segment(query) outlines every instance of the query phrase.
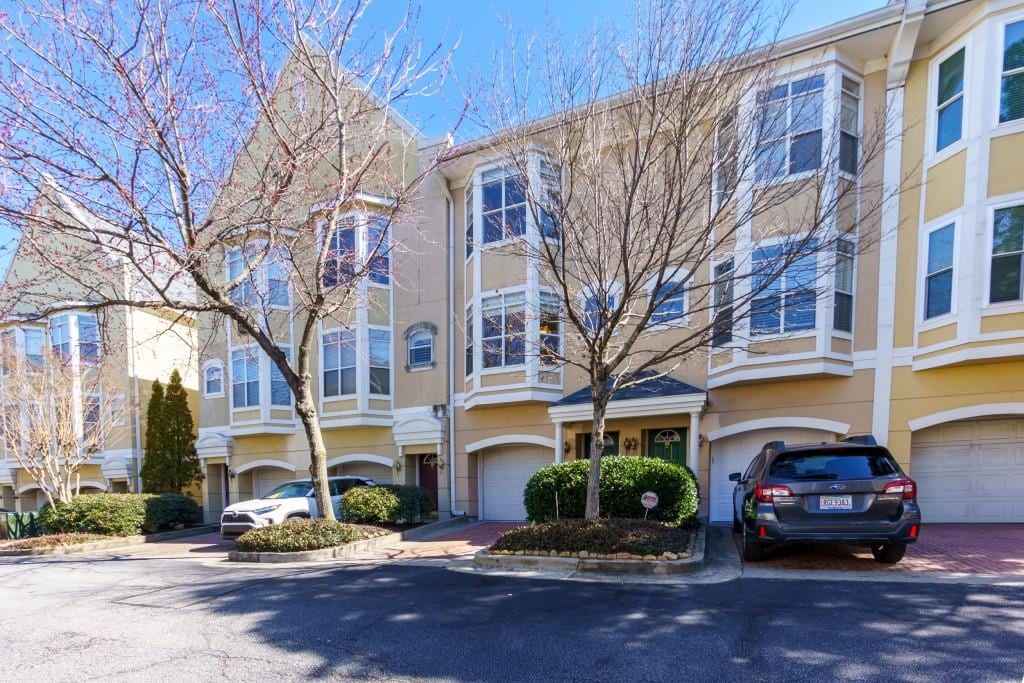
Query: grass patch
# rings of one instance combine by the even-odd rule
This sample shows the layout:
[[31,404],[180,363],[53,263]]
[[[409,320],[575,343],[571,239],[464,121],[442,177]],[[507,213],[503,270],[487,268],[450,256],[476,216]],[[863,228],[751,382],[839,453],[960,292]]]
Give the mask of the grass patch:
[[18,550],[45,549],[76,545],[97,541],[109,540],[113,537],[104,535],[85,533],[60,533],[22,539],[0,544],[0,550]]
[[280,524],[268,526],[246,532],[236,540],[236,545],[239,550],[245,552],[297,552],[335,547],[389,533],[387,529],[374,526],[349,524],[333,520],[317,519],[293,519]]
[[692,555],[695,527],[691,525],[682,527],[670,526],[660,522],[634,519],[602,519],[593,521],[578,519],[564,519],[556,521],[544,522],[506,532],[490,549],[494,551],[534,553],[564,552],[577,553],[585,551],[594,554],[661,555],[669,552],[682,557]]

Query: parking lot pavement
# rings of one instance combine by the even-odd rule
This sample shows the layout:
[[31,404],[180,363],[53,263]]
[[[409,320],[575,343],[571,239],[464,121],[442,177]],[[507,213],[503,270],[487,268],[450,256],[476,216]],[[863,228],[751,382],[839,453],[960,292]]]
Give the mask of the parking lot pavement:
[[756,563],[745,563],[745,569],[822,571],[826,570],[908,574],[919,573],[968,574],[1024,580],[1024,524],[933,524],[923,526],[919,541],[909,547],[903,560],[893,566],[875,562],[868,548],[837,545],[813,545],[781,547],[771,550],[764,561]]

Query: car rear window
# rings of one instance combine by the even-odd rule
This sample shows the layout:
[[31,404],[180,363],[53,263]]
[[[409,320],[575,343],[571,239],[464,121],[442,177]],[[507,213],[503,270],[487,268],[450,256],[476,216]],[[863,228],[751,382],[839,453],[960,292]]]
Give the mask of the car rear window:
[[838,454],[834,453],[793,453],[780,455],[774,460],[769,469],[769,476],[778,479],[803,480],[843,480],[864,479],[891,475],[898,472],[897,466],[890,455],[883,453]]

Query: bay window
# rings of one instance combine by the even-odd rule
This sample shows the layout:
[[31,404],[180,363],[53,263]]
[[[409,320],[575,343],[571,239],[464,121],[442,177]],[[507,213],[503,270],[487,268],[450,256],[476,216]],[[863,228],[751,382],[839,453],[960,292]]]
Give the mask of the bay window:
[[87,314],[76,314],[79,358],[83,364],[94,365],[98,363],[101,355],[98,323],[95,315]]
[[792,174],[818,169],[821,165],[822,143],[824,76],[819,74],[774,87],[758,95],[757,110],[757,126],[756,177],[759,182],[765,182]]
[[471,306],[466,308],[465,325],[465,374],[467,377],[474,373],[474,339],[473,308]]
[[754,294],[751,307],[751,335],[758,336],[814,329],[816,322],[816,295],[817,259],[814,239],[803,244],[766,246],[755,249],[752,262],[752,290]]
[[955,224],[948,224],[932,231],[927,235],[927,247],[924,292],[924,319],[929,319],[950,313],[952,309],[952,301],[955,231]]
[[525,293],[515,292],[484,298],[482,302],[482,325],[481,336],[483,348],[483,368],[505,367],[523,364],[525,360]]
[[247,408],[259,406],[259,358],[256,354],[254,346],[232,350],[231,361],[232,402],[233,408]]
[[61,359],[66,360],[70,358],[71,349],[70,340],[70,328],[68,316],[62,315],[51,320],[50,325],[50,333],[51,349],[54,355]]
[[483,243],[488,244],[524,235],[526,228],[526,202],[524,177],[516,172],[503,169],[494,169],[482,173],[482,197]]
[[[270,366],[270,387],[271,405],[278,407],[291,407],[292,403],[292,395],[291,390],[277,364],[268,358],[267,359]],[[287,347],[278,347],[284,354],[286,358],[290,359],[290,349]]]
[[540,292],[539,330],[540,354],[541,365],[548,366],[558,365],[561,355],[561,317],[562,307],[560,298],[556,294],[549,292]]
[[935,152],[940,151],[960,140],[962,136],[964,99],[965,48],[962,48],[939,64],[938,71],[938,82],[936,102],[936,131]]
[[856,174],[857,170],[859,151],[859,122],[860,100],[860,86],[857,82],[846,76],[841,76],[839,154],[839,167],[841,171],[851,174]]
[[391,351],[389,330],[371,329],[368,331],[369,345],[369,379],[370,383],[369,394],[390,395],[390,364]]
[[287,308],[289,304],[289,269],[285,254],[279,250],[260,255],[264,245],[253,243],[241,247],[236,247],[229,250],[226,257],[227,275],[229,282],[239,278],[248,266],[257,258],[263,258],[258,267],[250,271],[249,275],[231,289],[229,295],[233,302],[241,306],[254,307],[261,303],[274,307]]
[[999,122],[1001,123],[1024,118],[1024,20],[1005,25],[1001,72]]
[[471,179],[465,190],[465,224],[466,256],[467,260],[472,254],[474,249],[474,217],[475,213],[473,187],[473,181]]
[[[238,305],[245,306],[253,306],[256,302],[256,293],[252,272],[250,275],[231,289],[230,296],[231,300]],[[241,248],[234,248],[228,251],[227,258],[228,280],[233,281],[241,276],[247,265],[247,261]]]
[[373,217],[367,220],[366,229],[366,244],[365,248],[369,274],[368,278],[371,283],[382,285],[390,285],[390,236],[388,230],[389,225],[387,219],[379,217]]
[[854,259],[855,249],[854,243],[845,239],[838,239],[836,245],[835,279],[833,313],[833,329],[845,332],[852,332],[853,320],[854,283],[855,263]]
[[40,368],[44,363],[44,333],[42,329],[34,328],[25,328],[24,333],[25,357],[30,368]]
[[733,272],[734,268],[734,259],[730,258],[716,265],[713,270],[714,274],[713,292],[714,318],[712,333],[712,346],[721,346],[731,342],[733,338],[734,288]]
[[356,346],[354,333],[350,330],[334,330],[323,335],[322,342],[323,370],[323,385],[322,390],[324,398],[356,394]]
[[324,286],[329,288],[337,285],[354,277],[355,273],[356,245],[356,228],[353,216],[346,216],[338,220],[336,229],[329,241],[327,257],[325,261],[324,278]]
[[540,180],[542,196],[541,200],[543,205],[539,212],[540,224],[540,232],[542,237],[556,241],[561,239],[561,228],[560,219],[562,208],[561,202],[562,192],[562,177],[561,166],[542,159],[539,165]]
[[989,302],[994,303],[1024,300],[1024,205],[995,209],[994,213]]

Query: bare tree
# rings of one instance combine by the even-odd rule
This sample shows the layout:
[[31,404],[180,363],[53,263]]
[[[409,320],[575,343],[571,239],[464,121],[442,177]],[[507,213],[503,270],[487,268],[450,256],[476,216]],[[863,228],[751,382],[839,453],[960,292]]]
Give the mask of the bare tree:
[[123,374],[107,365],[97,343],[90,346],[98,353],[87,352],[80,358],[46,345],[32,353],[18,354],[9,342],[3,345],[2,418],[0,422],[0,436],[8,454],[41,489],[50,505],[69,502],[79,492],[80,472],[112,440],[118,440],[127,428],[124,393],[117,388],[123,385]]
[[[415,35],[419,10],[410,4],[393,30],[376,32],[366,22],[367,0],[259,0],[247,3],[182,0],[119,3],[44,0],[16,2],[0,19],[0,171],[4,180],[0,216],[20,232],[20,244],[93,307],[141,307],[202,315],[211,331],[224,319],[267,355],[288,386],[309,443],[312,476],[320,515],[332,519],[325,454],[312,384],[311,354],[319,322],[331,316],[345,322],[364,282],[386,267],[392,224],[408,219],[410,202],[434,161],[418,158],[418,134],[396,111],[406,103],[435,93],[446,75],[450,54],[439,47],[424,49]],[[74,251],[103,253],[130,266],[130,283],[109,283],[65,257]],[[48,290],[29,283],[32,293],[7,292],[8,302],[44,301]],[[373,216],[359,219],[367,237],[358,254],[350,247],[356,212]],[[40,316],[62,310],[68,297],[51,295],[38,309]],[[56,211],[37,199],[42,193],[76,209]],[[294,338],[282,339],[288,320],[294,326]]]
[[[881,184],[868,179],[889,140],[883,111],[865,126],[859,110],[861,84],[852,77],[826,81],[823,65],[807,62],[791,75],[774,28],[782,23],[758,0],[661,0],[640,4],[632,32],[595,34],[571,47],[552,36],[538,52],[535,42],[516,41],[497,65],[490,93],[474,113],[490,133],[482,141],[454,151],[452,155],[482,151],[507,163],[506,189],[525,206],[525,216],[485,223],[484,242],[522,236],[528,223],[537,229],[503,248],[525,255],[557,302],[564,331],[562,348],[551,342],[536,351],[549,363],[580,369],[589,380],[593,409],[586,517],[598,517],[600,462],[608,403],[617,391],[655,381],[686,364],[771,331],[775,339],[826,323],[814,314],[822,297],[833,302],[834,280],[852,286],[852,258],[875,237],[868,228],[881,205]],[[853,313],[841,295],[835,299],[837,326]]]

